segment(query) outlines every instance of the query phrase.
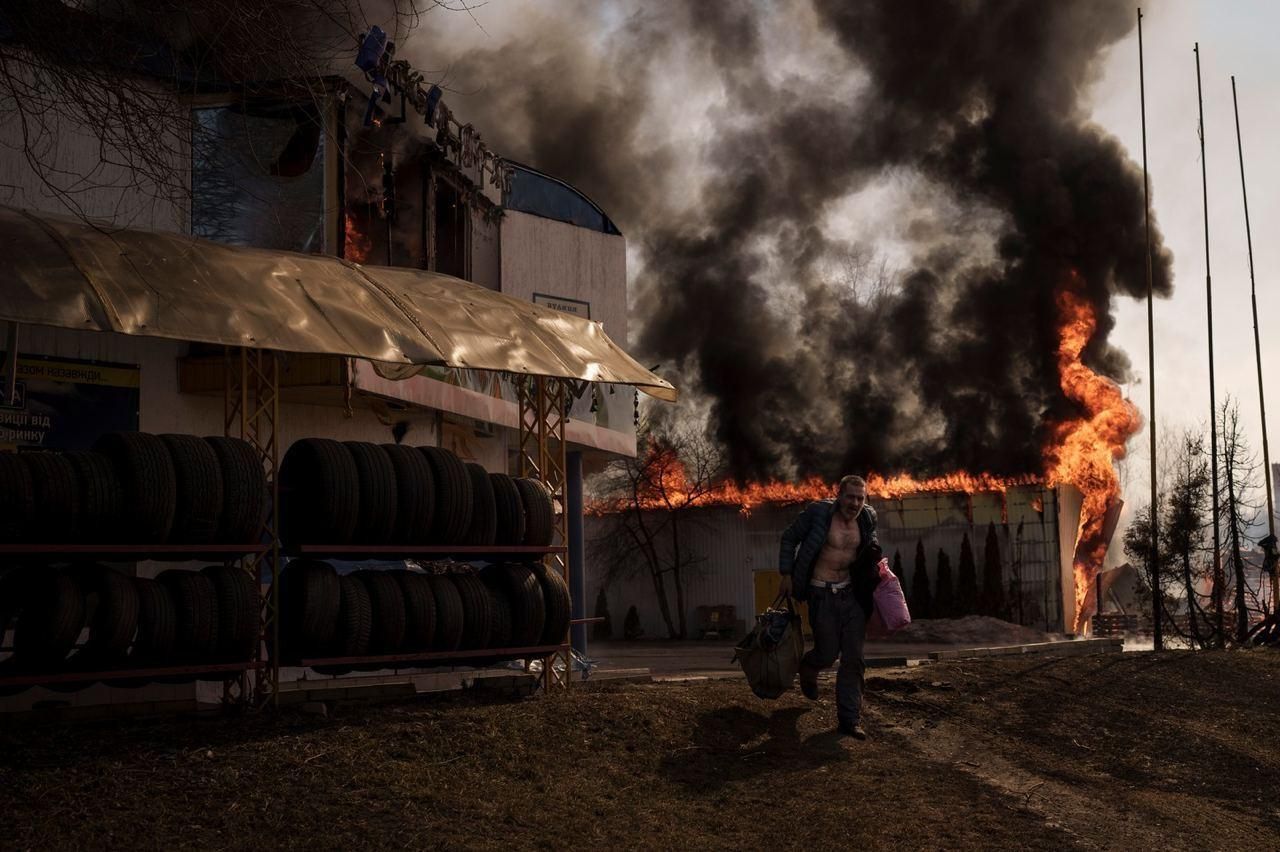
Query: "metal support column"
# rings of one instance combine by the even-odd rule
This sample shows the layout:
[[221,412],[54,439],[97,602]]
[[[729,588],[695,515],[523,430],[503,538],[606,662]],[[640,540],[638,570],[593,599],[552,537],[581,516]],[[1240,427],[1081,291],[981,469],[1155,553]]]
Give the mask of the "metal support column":
[[[270,506],[260,540],[270,545],[267,552],[245,556],[240,563],[253,579],[260,594],[269,573],[273,582],[279,565],[279,503],[278,499],[279,435],[279,358],[274,351],[227,347],[224,352],[224,434],[247,441],[257,453],[267,479]],[[267,646],[278,647],[278,583],[271,582],[271,591],[260,612],[260,639],[255,660],[261,662]],[[257,669],[253,697],[259,706],[276,699],[279,669],[278,656],[273,654],[267,664]],[[247,675],[240,685],[240,701],[248,700]]]
[[[530,377],[517,382],[520,417],[519,428],[519,466],[521,475],[539,480],[546,486],[552,498],[555,515],[552,545],[564,547],[568,541],[566,479],[566,447],[565,434],[570,398],[566,382],[549,377]],[[543,687],[547,690],[554,686],[567,687],[572,676],[572,658],[568,650],[558,650],[543,660]],[[568,559],[558,552],[547,557],[548,567],[560,571],[571,591],[573,586]],[[570,639],[567,634],[562,641],[567,645]],[[558,665],[563,667],[563,671],[557,671]]]
[[[584,564],[584,529],[583,506],[582,455],[580,451],[567,452],[567,501],[568,561],[571,580],[571,619],[578,621],[585,618],[586,586]],[[585,657],[587,653],[587,627],[585,623],[576,623],[571,629],[571,645],[573,650]]]

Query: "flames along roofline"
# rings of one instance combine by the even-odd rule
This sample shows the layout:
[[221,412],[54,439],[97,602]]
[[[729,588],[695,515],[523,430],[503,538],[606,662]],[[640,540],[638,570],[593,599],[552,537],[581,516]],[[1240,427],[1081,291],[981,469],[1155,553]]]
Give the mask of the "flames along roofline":
[[[900,502],[911,499],[926,497],[961,497],[970,498],[977,495],[1005,494],[1009,491],[1034,488],[1044,490],[1056,489],[1058,485],[1041,476],[1029,476],[999,481],[981,479],[974,487],[966,488],[957,485],[932,487],[928,481],[907,489],[877,489],[874,476],[869,484],[868,500]],[[670,507],[684,510],[725,508],[748,512],[761,508],[772,508],[801,505],[834,496],[836,485],[832,482],[822,494],[809,490],[805,493],[764,498],[745,497],[738,486],[731,485],[731,493],[711,493],[702,498],[689,501],[673,496]],[[599,500],[587,502],[586,513],[595,516],[614,514],[625,511],[631,500]],[[668,507],[655,498],[646,507],[646,511],[661,511]],[[758,486],[766,490],[776,487],[801,489],[808,486],[787,483],[774,486]]]

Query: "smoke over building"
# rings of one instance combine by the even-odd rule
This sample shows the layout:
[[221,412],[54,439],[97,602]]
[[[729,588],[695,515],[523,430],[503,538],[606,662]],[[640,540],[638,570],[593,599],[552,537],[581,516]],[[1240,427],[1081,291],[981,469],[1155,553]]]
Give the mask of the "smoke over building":
[[[508,155],[561,174],[601,202],[638,247],[634,319],[641,325],[634,347],[703,401],[711,433],[723,444],[739,478],[834,476],[848,470],[907,470],[928,475],[963,469],[1009,475],[1043,472],[1047,448],[1083,410],[1059,382],[1060,292],[1070,284],[1097,320],[1082,359],[1101,375],[1124,381],[1129,361],[1108,343],[1113,298],[1146,294],[1142,182],[1139,168],[1114,138],[1088,121],[1084,99],[1107,49],[1128,35],[1135,23],[1132,7],[1118,2],[796,2],[784,4],[639,4],[623,18],[583,3],[566,3],[523,20],[513,36],[485,36],[480,47],[426,35],[415,49],[432,51],[431,68],[448,64],[455,99]],[[876,222],[853,233],[838,222],[852,207],[874,220],[877,192],[887,186],[907,199],[884,212],[900,253],[896,275],[876,280]],[[1152,281],[1160,295],[1171,291],[1171,257],[1155,232]]]

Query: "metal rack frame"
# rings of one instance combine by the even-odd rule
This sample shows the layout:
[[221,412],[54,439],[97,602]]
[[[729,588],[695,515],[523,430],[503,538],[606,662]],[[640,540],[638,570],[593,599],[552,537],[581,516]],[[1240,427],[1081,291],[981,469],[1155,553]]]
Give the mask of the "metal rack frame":
[[341,545],[309,544],[285,549],[285,556],[302,556],[362,559],[361,558],[387,558],[425,556],[450,557],[455,556],[475,558],[492,555],[498,556],[524,554],[533,554],[541,556],[567,553],[567,548],[563,546],[538,547],[534,546],[506,546],[374,545]]
[[[521,475],[538,479],[546,485],[552,496],[554,512],[553,545],[559,545],[557,552],[545,556],[547,566],[560,572],[568,588],[572,589],[567,553],[568,529],[566,483],[567,475],[565,430],[572,398],[567,381],[549,377],[530,377],[517,382],[519,409],[519,462]],[[572,677],[572,658],[569,633],[567,630],[561,645],[543,658],[542,682],[544,690],[549,692],[553,687],[568,688]],[[563,666],[563,672],[556,672],[557,661]]]
[[302,658],[298,664],[303,667],[338,665],[365,665],[386,663],[388,668],[395,668],[394,664],[400,662],[449,661],[463,662],[501,657],[513,658],[534,657],[549,655],[568,646],[550,645],[488,649],[473,649],[443,652],[429,652],[353,657],[325,658]]
[[118,555],[124,557],[177,561],[231,554],[238,557],[243,554],[264,553],[270,549],[268,545],[216,544],[193,545],[187,544],[140,545],[136,544],[58,544],[14,544],[0,544],[0,555],[7,556],[46,557]]
[[99,681],[105,682],[110,680],[154,678],[178,675],[197,675],[221,672],[238,673],[261,668],[264,664],[257,661],[201,665],[188,665],[100,671],[70,671],[16,676],[0,679],[0,686],[37,686],[73,683],[87,686]]
[[[272,350],[224,347],[224,435],[248,441],[257,454],[268,483],[270,508],[258,539],[266,544],[262,551],[245,555],[239,562],[252,579],[260,597],[266,568],[269,564],[273,581],[280,564],[279,511],[279,434],[280,410],[279,355]],[[273,582],[260,610],[259,640],[254,658],[256,675],[251,687],[246,671],[224,682],[223,703],[255,703],[260,706],[277,695],[279,679],[279,662],[275,659],[264,659],[265,647],[278,647],[278,583]]]

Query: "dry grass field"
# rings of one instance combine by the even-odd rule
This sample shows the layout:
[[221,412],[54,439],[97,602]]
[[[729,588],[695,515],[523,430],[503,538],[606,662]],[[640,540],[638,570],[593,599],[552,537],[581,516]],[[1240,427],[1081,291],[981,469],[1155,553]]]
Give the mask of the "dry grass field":
[[832,846],[917,849],[1014,848],[1277,848],[1280,844],[1280,734],[1271,716],[1280,702],[1280,655],[1261,651],[1146,654],[946,663],[869,677],[866,743],[837,737],[830,682],[816,704],[795,693],[773,703],[755,699],[740,680],[602,686],[507,702],[455,697],[336,709],[328,719],[298,714],[61,725],[10,722],[0,728],[0,812],[5,848],[314,848],[409,847],[676,848],[729,849]]

